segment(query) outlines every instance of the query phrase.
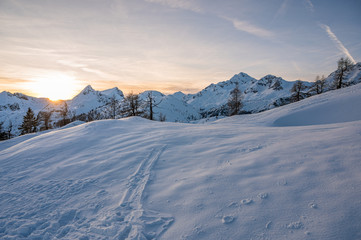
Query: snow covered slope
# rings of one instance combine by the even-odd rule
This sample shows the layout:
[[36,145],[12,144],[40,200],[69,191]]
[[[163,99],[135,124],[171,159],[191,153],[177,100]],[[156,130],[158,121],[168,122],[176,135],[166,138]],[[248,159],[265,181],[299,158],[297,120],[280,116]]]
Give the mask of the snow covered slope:
[[195,119],[199,119],[200,117],[199,113],[193,107],[189,105],[184,101],[176,95],[165,95],[157,91],[146,91],[142,93],[141,92],[140,97],[144,102],[149,101],[148,94],[151,93],[154,99],[153,103],[155,108],[153,109],[155,117],[154,119],[158,120],[160,119],[160,115],[164,116],[166,121],[171,122],[189,122]]
[[[68,128],[14,138],[0,143],[0,239],[251,239],[361,239],[361,161],[361,121],[359,104],[361,97],[361,85],[351,87],[331,92],[258,114],[236,116],[208,124],[191,124],[155,122],[139,118],[97,121]],[[330,112],[329,106],[335,106],[334,110],[344,115],[323,115]],[[301,116],[305,124],[296,120]]]
[[[361,103],[361,83],[353,86],[336,90],[313,96],[298,102],[260,113],[237,116],[239,123],[250,125],[277,126],[301,126],[326,124],[341,123],[361,120],[361,113],[360,109]],[[227,118],[215,122],[229,123],[229,121],[233,122],[232,118]]]

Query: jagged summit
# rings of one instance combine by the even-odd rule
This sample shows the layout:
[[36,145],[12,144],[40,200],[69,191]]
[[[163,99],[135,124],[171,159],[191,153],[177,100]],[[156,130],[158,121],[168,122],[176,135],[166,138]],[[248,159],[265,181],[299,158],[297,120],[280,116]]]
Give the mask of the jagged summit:
[[101,91],[100,93],[108,96],[109,97],[115,97],[115,98],[120,100],[120,99],[124,98],[124,94],[123,93],[118,87],[115,87],[113,88]]
[[238,81],[245,81],[254,80],[254,78],[243,72],[238,73],[240,74],[235,74],[230,80],[231,82]]
[[270,74],[269,74],[265,76],[258,80],[266,79],[267,80],[272,80],[277,78],[278,79],[283,79],[280,77],[278,77],[274,75]]
[[78,95],[86,95],[92,92],[96,92],[95,91],[92,87],[91,85],[87,85]]

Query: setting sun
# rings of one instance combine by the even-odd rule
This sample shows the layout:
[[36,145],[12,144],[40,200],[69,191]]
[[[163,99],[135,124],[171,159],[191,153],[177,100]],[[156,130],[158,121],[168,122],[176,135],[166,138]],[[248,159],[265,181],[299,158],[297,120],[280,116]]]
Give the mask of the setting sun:
[[66,74],[60,73],[53,73],[42,77],[32,78],[33,81],[29,87],[31,91],[35,93],[38,97],[45,97],[50,99],[53,101],[60,100],[64,100],[72,98],[77,92],[80,88],[79,82],[72,76]]

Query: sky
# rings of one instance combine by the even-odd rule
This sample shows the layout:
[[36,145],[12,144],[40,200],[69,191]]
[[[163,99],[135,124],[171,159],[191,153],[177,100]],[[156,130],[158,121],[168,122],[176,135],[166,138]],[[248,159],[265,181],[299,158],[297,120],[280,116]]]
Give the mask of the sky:
[[299,80],[314,81],[317,75],[328,75],[337,68],[337,60],[342,57],[348,57],[355,62],[361,61],[361,0],[332,1],[328,0],[148,0],[0,0],[0,91],[20,92],[33,96],[54,99],[70,99],[89,84],[98,91],[116,87],[126,93],[148,90],[157,90],[167,94],[179,91],[194,93],[213,83],[228,80],[235,74],[244,72],[257,79],[269,74],[279,76],[289,81]]

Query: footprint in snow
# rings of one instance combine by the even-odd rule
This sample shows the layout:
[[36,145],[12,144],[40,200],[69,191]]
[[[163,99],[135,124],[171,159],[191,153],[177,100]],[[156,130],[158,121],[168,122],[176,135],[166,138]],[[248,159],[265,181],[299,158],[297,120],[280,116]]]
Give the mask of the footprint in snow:
[[316,209],[318,207],[316,203],[315,202],[311,202],[307,205],[311,208]]
[[303,223],[300,221],[296,221],[298,222],[293,222],[287,225],[287,229],[299,229],[303,228]]
[[253,201],[252,199],[246,198],[248,199],[243,199],[239,202],[243,205],[248,205],[254,202]]
[[257,198],[264,199],[268,198],[268,193],[264,192],[265,193],[260,193],[256,196],[259,197]]
[[236,219],[232,216],[223,216],[222,221],[223,224],[227,224],[231,223]]

